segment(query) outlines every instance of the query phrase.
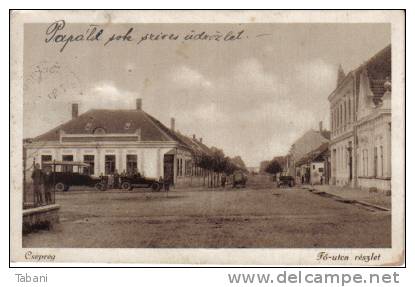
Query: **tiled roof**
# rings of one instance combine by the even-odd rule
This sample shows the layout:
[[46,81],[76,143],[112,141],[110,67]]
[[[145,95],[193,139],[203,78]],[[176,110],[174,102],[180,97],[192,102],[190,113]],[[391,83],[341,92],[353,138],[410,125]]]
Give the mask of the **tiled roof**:
[[370,83],[370,87],[374,95],[374,100],[376,104],[385,92],[384,84],[387,78],[391,79],[391,45],[389,45],[377,53],[371,58],[367,61],[355,69],[348,73],[346,77],[337,85],[335,91],[353,74],[355,74],[357,83],[356,85],[357,89],[357,94],[359,94],[360,85],[359,83],[360,79],[360,75],[365,68],[367,71]]
[[140,129],[141,141],[175,141],[184,147],[188,149],[193,153],[201,153],[210,154],[210,148],[199,141],[183,135],[177,131],[173,131],[167,127],[155,118],[141,110],[120,110],[92,109],[69,121],[31,140],[32,142],[59,141],[60,129],[67,134],[90,134],[99,129],[104,129],[106,134],[122,134],[133,133]]
[[296,166],[298,166],[315,161],[320,159],[320,158],[324,153],[328,152],[329,144],[328,142],[321,144],[319,147],[303,156],[300,160],[296,162]]
[[143,111],[139,110],[120,110],[92,109],[69,121],[33,139],[34,142],[45,141],[58,141],[59,139],[60,130],[63,130],[67,134],[90,134],[99,129],[104,129],[106,133],[120,133],[122,134],[133,133],[139,129],[140,131],[142,141],[168,141],[177,140],[172,133],[169,133],[169,129]]
[[[389,45],[383,49],[379,52],[358,68],[354,71],[358,77],[356,78],[359,79],[360,73],[362,73],[363,69],[366,69],[370,84],[370,88],[374,96],[374,102],[377,103],[384,94],[386,90],[385,89],[384,84],[387,79],[391,80],[391,45]],[[358,90],[360,85],[357,85]]]
[[329,140],[330,140],[331,132],[328,130],[324,130],[320,131],[320,134],[325,138]]
[[174,134],[188,147],[189,147],[194,154],[211,154],[211,152],[210,148],[203,144],[203,143],[196,139],[194,139],[184,135],[177,131],[175,131]]

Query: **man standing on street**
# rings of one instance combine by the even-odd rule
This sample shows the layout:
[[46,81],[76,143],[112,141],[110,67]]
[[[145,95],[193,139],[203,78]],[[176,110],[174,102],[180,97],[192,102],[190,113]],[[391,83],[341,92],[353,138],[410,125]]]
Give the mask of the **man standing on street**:
[[117,169],[116,168],[114,175],[114,187],[115,189],[119,189],[120,187],[120,176]]
[[33,188],[35,199],[35,204],[38,205],[42,205],[43,203],[42,191],[41,191],[43,180],[43,172],[41,171],[39,163],[36,163],[34,167],[34,171],[32,173],[33,187],[35,188]]

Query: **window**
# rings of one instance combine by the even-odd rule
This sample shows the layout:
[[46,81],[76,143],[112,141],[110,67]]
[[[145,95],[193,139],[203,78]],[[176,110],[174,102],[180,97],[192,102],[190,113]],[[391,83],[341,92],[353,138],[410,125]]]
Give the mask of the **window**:
[[115,155],[105,155],[105,175],[112,174],[115,172],[116,166]]
[[362,151],[362,171],[361,175],[363,176],[367,176],[368,174],[368,169],[367,154],[367,150],[365,149],[363,150]]
[[347,123],[347,104],[345,100],[344,105],[344,119],[343,123],[345,127]]
[[349,118],[349,122],[351,122],[351,114],[352,116],[351,109],[352,111],[351,106],[351,98],[349,97],[348,101],[349,111],[348,109],[349,113],[349,116],[348,114]]
[[192,174],[192,165],[191,160],[186,160],[185,163],[185,175],[187,176],[191,176]]
[[124,126],[125,131],[126,130],[129,130],[131,127],[131,122],[126,122]]
[[97,127],[94,131],[94,134],[105,134],[106,132],[106,130],[105,129],[101,127]]
[[364,151],[364,175],[367,176],[369,175],[368,155],[368,151],[366,148]]
[[315,165],[313,163],[312,168],[314,171],[315,169]]
[[380,169],[380,174],[382,178],[384,175],[384,168],[383,153],[383,146],[380,146],[380,164],[381,168]]
[[321,167],[317,170],[321,173],[325,172],[324,171],[324,168]]
[[[62,172],[72,172],[73,170],[73,166],[71,166],[63,165],[62,168]],[[72,162],[73,160],[73,155],[63,155],[62,158],[63,161],[67,161]]]
[[126,156],[127,166],[127,173],[136,173],[138,171],[137,166],[137,155],[132,155],[130,154]]
[[90,165],[88,166],[90,167],[84,167],[83,172],[84,174],[93,175],[95,170],[94,168],[95,166],[94,159],[95,159],[94,155],[84,155],[83,158],[83,162]]
[[85,126],[85,131],[91,131],[93,126],[92,122],[88,122]]
[[183,159],[179,158],[178,160],[177,158],[177,176],[183,176]]
[[374,168],[373,166],[374,170],[374,177],[376,178],[378,173],[377,172],[378,166],[378,162],[377,147],[374,147]]
[[52,156],[50,155],[42,155],[41,158],[41,169],[44,170],[48,168],[51,168],[51,165],[49,164],[44,164],[44,162],[51,162],[52,160]]
[[344,104],[344,125],[347,125],[347,118],[348,110],[347,101],[345,101]]
[[183,159],[180,159],[180,176],[183,176]]

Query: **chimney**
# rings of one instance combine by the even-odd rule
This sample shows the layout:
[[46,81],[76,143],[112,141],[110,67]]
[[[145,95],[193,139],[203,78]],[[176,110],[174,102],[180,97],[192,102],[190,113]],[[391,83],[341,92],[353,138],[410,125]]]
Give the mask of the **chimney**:
[[197,135],[193,134],[193,140],[196,140],[196,136]]
[[319,131],[322,132],[323,130],[323,123],[321,120],[319,123]]
[[172,117],[171,120],[170,125],[170,129],[173,131],[175,131],[175,118]]
[[203,138],[201,136],[199,140],[200,142],[201,144],[203,142]]
[[136,110],[142,110],[142,99],[141,98],[137,98],[136,101]]
[[78,103],[73,103],[72,106],[72,119],[74,119],[78,117]]

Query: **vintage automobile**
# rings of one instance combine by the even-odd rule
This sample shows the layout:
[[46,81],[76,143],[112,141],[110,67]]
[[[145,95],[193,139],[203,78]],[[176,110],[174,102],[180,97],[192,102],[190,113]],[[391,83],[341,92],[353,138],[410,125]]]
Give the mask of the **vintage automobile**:
[[51,174],[50,178],[54,187],[54,190],[60,192],[64,191],[68,191],[71,186],[87,186],[94,187],[97,189],[102,190],[101,185],[101,179],[84,173],[84,168],[89,168],[88,164],[82,162],[68,161],[52,161],[50,162],[43,162],[42,165],[47,167],[51,169]]
[[277,187],[284,186],[293,187],[295,185],[295,181],[293,177],[287,174],[283,173],[281,173],[277,179]]
[[141,176],[140,172],[135,174],[123,175],[120,176],[120,183],[121,189],[126,190],[131,190],[134,188],[150,188],[154,191],[160,191],[162,187],[162,183],[157,180],[153,178],[149,178]]
[[238,170],[234,172],[232,177],[233,181],[233,186],[234,188],[241,187],[246,187],[247,177],[244,172]]

